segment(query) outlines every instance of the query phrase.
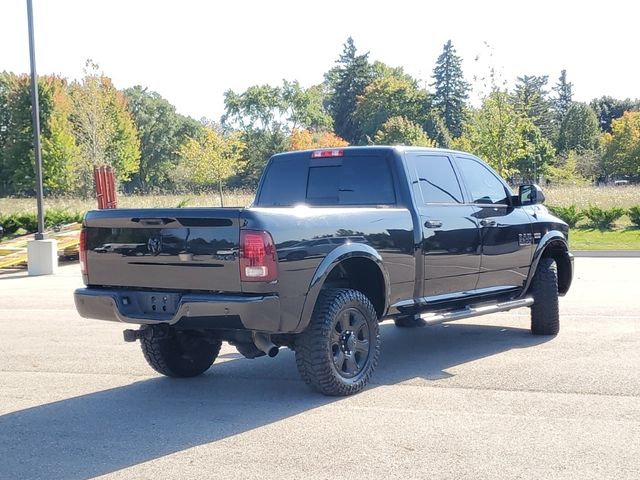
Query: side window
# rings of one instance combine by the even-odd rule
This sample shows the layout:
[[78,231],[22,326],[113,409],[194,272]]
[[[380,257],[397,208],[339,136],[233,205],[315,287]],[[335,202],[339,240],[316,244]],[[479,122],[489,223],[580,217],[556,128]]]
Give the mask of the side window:
[[455,172],[448,157],[441,155],[413,155],[412,160],[418,185],[425,203],[462,203],[463,199],[460,185]]
[[470,202],[481,204],[508,204],[509,202],[507,197],[508,193],[502,182],[486,167],[474,159],[463,157],[457,157],[458,165],[472,197]]

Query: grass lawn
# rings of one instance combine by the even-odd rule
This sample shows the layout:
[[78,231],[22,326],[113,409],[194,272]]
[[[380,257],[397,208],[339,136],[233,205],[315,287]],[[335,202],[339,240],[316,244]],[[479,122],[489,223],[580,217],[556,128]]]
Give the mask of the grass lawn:
[[589,229],[577,228],[571,230],[569,236],[571,250],[640,250],[640,229],[624,229],[608,231],[601,231],[594,229]]

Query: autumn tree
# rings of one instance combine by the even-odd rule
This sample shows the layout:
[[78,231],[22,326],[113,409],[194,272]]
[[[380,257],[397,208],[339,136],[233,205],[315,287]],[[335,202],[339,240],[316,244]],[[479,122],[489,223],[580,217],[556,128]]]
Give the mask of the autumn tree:
[[[33,134],[31,113],[30,76],[1,73],[0,78],[0,194],[19,195],[30,195],[35,193],[35,162],[33,150]],[[73,177],[72,164],[79,156],[69,121],[70,103],[64,79],[54,76],[38,77],[41,132],[43,185],[45,194],[58,195],[68,193]]]
[[416,146],[431,147],[435,146],[435,142],[429,138],[421,126],[401,116],[390,117],[386,122],[384,122],[373,138],[376,145],[399,145]]
[[87,60],[84,79],[71,85],[71,97],[73,104],[72,119],[76,141],[82,152],[82,160],[77,167],[78,181],[77,192],[87,196],[93,190],[92,175],[93,168],[97,166],[110,166],[114,168],[118,180],[126,181],[139,169],[140,145],[135,125],[128,110],[125,96],[113,86],[111,80],[99,71],[99,66]]
[[640,176],[640,112],[625,112],[621,117],[612,121],[611,129],[611,133],[605,133],[603,141],[604,145],[604,152],[602,158],[602,168],[604,176]]
[[349,146],[348,142],[331,132],[326,131],[316,132],[306,129],[301,130],[295,129],[292,133],[289,140],[289,149],[293,151],[319,148],[340,147]]
[[43,82],[46,86],[42,91],[46,91],[52,102],[52,107],[49,115],[47,128],[44,135],[41,135],[43,186],[46,192],[55,195],[64,195],[73,192],[76,183],[75,178],[76,174],[75,167],[79,163],[81,156],[81,151],[76,143],[71,120],[73,105],[68,92],[68,83],[57,76],[44,77]]
[[635,100],[627,99],[621,100],[608,96],[604,96],[593,100],[588,105],[595,111],[600,129],[604,132],[611,132],[611,125],[614,120],[621,117],[626,111],[640,111],[640,100]]
[[461,135],[464,121],[466,104],[470,87],[464,78],[462,67],[462,61],[452,44],[451,39],[444,45],[442,54],[438,57],[433,73],[434,82],[430,85],[434,87],[433,104],[441,116],[447,129],[454,138]]
[[222,133],[213,128],[207,127],[200,138],[189,138],[180,147],[178,153],[181,161],[176,171],[176,181],[181,184],[205,189],[212,186],[218,186],[221,206],[224,206],[223,193],[223,183],[240,168],[243,156],[244,144],[240,139],[240,133],[231,134],[225,137]]

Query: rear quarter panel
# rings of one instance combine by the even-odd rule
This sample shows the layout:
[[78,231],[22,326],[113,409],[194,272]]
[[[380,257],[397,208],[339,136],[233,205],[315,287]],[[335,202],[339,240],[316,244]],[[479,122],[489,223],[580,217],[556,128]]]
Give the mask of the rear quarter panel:
[[[278,263],[278,282],[271,285],[243,282],[243,292],[258,293],[275,290],[280,297],[282,310],[281,331],[295,331],[299,324],[305,299],[310,288],[312,279],[323,259],[332,251],[349,243],[353,250],[373,248],[382,258],[390,282],[389,302],[394,303],[400,300],[413,297],[416,274],[414,231],[412,216],[407,208],[325,208],[300,206],[284,208],[267,207],[253,207],[242,212],[242,228],[268,231],[272,235],[276,248],[280,253]],[[307,248],[311,240],[328,238],[330,246]],[[283,255],[282,253],[300,252],[300,255]]]

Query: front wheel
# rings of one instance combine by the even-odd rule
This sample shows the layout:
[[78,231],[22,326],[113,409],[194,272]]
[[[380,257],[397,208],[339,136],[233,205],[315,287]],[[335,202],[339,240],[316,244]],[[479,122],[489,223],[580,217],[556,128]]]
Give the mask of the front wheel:
[[559,331],[559,310],[557,266],[553,258],[543,257],[539,262],[536,271],[532,280],[530,291],[534,299],[534,303],[531,307],[531,330],[533,334],[540,335],[556,335]]
[[366,386],[377,364],[380,352],[380,337],[377,315],[373,306],[367,297],[359,291],[350,289],[328,289],[321,292],[315,307],[310,325],[298,338],[295,345],[297,367],[303,380],[313,389],[326,395],[337,396],[347,396],[358,392]]
[[[221,341],[204,338],[189,332],[171,331],[163,331],[159,330],[152,331],[150,335],[143,335],[140,340],[143,353],[148,364],[159,373],[171,377],[192,377],[200,375],[210,368],[219,353],[221,346]],[[154,327],[147,326],[146,329],[153,329]]]

